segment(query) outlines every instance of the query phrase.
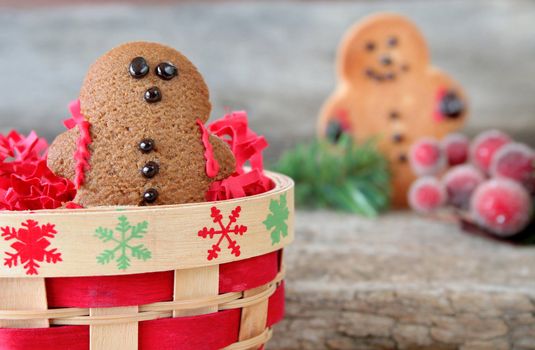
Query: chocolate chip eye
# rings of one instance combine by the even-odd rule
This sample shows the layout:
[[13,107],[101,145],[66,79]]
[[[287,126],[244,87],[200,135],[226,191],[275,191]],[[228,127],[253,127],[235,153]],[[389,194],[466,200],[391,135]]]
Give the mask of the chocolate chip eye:
[[367,51],[371,51],[370,52],[374,50],[375,48],[375,44],[372,42],[367,42],[365,47]]
[[152,188],[150,188],[145,191],[143,195],[143,201],[146,203],[154,203],[157,199],[159,195],[158,191],[156,189]]
[[178,75],[178,71],[176,67],[172,64],[168,62],[164,62],[159,64],[156,68],[156,73],[161,79],[165,80],[169,80]]
[[162,95],[158,87],[152,87],[145,91],[144,98],[146,102],[151,103],[159,102],[161,100],[162,96]]
[[131,62],[129,68],[129,72],[131,76],[137,79],[139,79],[145,76],[149,73],[150,68],[146,61],[143,57],[135,57]]
[[142,168],[141,171],[142,175],[146,178],[152,178],[158,174],[159,170],[159,165],[156,163],[152,161],[148,161]]
[[397,46],[398,42],[398,41],[397,37],[393,37],[395,36],[391,37],[390,37],[387,42],[389,47],[393,47]]
[[144,139],[140,141],[138,147],[140,151],[144,153],[148,153],[154,150],[154,146],[155,144],[154,140],[150,139]]

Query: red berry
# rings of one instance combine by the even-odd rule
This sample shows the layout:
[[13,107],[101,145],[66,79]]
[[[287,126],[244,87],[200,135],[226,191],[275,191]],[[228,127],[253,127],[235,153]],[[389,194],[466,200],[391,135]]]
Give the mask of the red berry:
[[509,178],[522,184],[532,193],[535,189],[535,151],[526,145],[518,143],[509,143],[500,148],[493,157],[490,168],[491,176]]
[[470,153],[472,162],[484,172],[488,174],[492,158],[496,151],[504,145],[510,142],[511,140],[509,136],[502,132],[497,130],[489,130],[481,133],[476,137],[471,146]]
[[414,181],[409,190],[409,203],[412,209],[421,213],[429,213],[441,207],[445,203],[446,195],[444,187],[436,178],[429,176],[425,176]]
[[470,208],[471,214],[478,224],[499,236],[507,237],[519,232],[529,224],[532,210],[532,204],[531,199],[526,189],[516,182],[505,178],[496,178],[488,180],[480,185],[475,191],[470,204]]
[[409,154],[409,161],[414,172],[418,175],[434,175],[440,172],[446,166],[446,161],[444,153],[438,141],[431,138],[422,138],[411,146]]
[[447,135],[441,142],[443,148],[449,165],[452,166],[465,163],[467,161],[468,157],[469,141],[468,137],[463,134],[457,133],[453,133]]
[[470,203],[470,199],[473,192],[485,179],[484,175],[476,168],[469,164],[462,164],[464,165],[459,165],[452,168],[444,175],[442,182],[445,186],[448,198],[448,203],[460,209],[468,209]]

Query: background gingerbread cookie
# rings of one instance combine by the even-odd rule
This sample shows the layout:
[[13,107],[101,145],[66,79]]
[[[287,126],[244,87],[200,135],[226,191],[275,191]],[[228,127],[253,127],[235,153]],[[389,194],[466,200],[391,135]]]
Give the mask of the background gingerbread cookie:
[[58,136],[50,148],[48,156],[48,165],[55,173],[75,180],[79,187],[75,201],[83,206],[114,205],[173,204],[203,201],[209,185],[214,181],[225,178],[234,172],[235,160],[228,146],[221,140],[207,133],[203,125],[209,117],[211,107],[208,90],[203,78],[190,61],[176,50],[156,43],[136,42],[125,44],[113,49],[98,59],[91,67],[82,86],[80,96],[80,117],[76,126]]
[[467,116],[466,99],[461,87],[449,77],[436,68],[431,66],[426,42],[416,26],[405,17],[393,14],[379,14],[367,18],[350,29],[342,41],[338,55],[338,86],[323,106],[318,123],[318,132],[320,136],[336,139],[344,132],[361,141],[378,135],[378,146],[389,160],[392,172],[393,204],[397,206],[406,206],[406,196],[407,190],[414,179],[414,175],[407,161],[410,144],[423,136],[441,137],[462,126]]

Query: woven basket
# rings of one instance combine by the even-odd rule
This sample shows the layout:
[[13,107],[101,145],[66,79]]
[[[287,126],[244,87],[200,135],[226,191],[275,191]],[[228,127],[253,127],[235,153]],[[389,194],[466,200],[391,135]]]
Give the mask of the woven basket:
[[0,349],[94,349],[257,349],[262,347],[272,336],[271,326],[282,319],[284,310],[284,294],[282,248],[293,241],[293,182],[287,177],[273,173],[267,174],[275,183],[274,189],[264,194],[233,200],[172,206],[46,210],[34,212],[0,212],[0,252],[3,262],[0,268]]

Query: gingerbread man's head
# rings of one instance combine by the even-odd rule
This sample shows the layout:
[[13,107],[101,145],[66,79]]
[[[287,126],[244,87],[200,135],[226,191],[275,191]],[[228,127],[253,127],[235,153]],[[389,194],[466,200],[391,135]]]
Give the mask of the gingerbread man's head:
[[340,51],[338,64],[340,78],[351,84],[359,84],[383,82],[393,82],[404,79],[408,76],[423,74],[429,63],[429,55],[426,43],[417,27],[405,18],[397,15],[383,14],[373,16],[363,21],[350,30],[343,40]]
[[[211,107],[208,90],[203,78],[192,63],[182,54],[172,48],[156,43],[134,42],[119,46],[100,57],[89,69],[80,92],[80,114],[88,129],[83,131],[84,122],[58,136],[50,148],[48,158],[49,167],[58,174],[73,179],[80,179],[80,170],[84,175],[75,200],[85,206],[106,205],[173,204],[202,201],[211,182],[224,178],[233,173],[235,162],[231,151],[223,141],[207,133],[203,125],[209,117]],[[87,158],[88,166],[80,167],[80,154]],[[81,149],[86,142],[87,150]]]
[[141,42],[134,42],[125,44],[113,49],[99,58],[90,68],[83,83],[80,94],[82,113],[91,122],[104,119],[111,123],[115,118],[118,122],[126,116],[140,118],[163,118],[170,121],[183,122],[189,121],[195,123],[196,118],[205,123],[209,117],[211,108],[208,89],[203,78],[196,68],[184,55],[172,48],[157,43]]

